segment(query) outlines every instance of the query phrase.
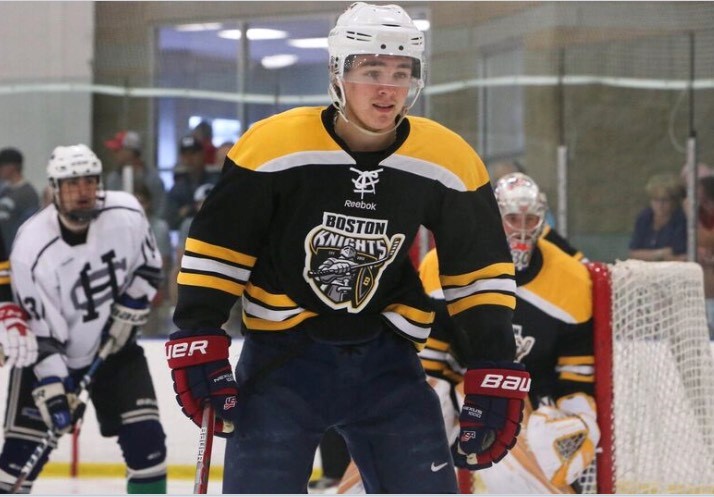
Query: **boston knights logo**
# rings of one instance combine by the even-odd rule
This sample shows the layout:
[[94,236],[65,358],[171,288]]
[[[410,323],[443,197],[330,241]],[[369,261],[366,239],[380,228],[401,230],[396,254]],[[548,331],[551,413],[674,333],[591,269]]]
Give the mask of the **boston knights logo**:
[[323,216],[322,224],[312,229],[305,242],[306,256],[304,276],[320,299],[334,309],[346,309],[350,312],[358,312],[367,304],[376,291],[382,272],[394,259],[405,238],[401,233],[390,238],[387,234],[388,221],[355,217],[326,212]]

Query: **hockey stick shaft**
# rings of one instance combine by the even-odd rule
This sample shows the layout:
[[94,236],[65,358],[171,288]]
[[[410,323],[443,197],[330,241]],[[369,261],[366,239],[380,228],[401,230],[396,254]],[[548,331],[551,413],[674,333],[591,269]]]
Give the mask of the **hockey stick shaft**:
[[214,411],[209,401],[206,401],[203,410],[202,423],[200,433],[194,485],[194,494],[207,494],[210,466],[215,420]]
[[[17,492],[44,455],[50,446],[55,444],[61,435],[51,428],[48,430],[40,443],[35,449],[21,470],[11,490],[13,494]],[[111,351],[113,344],[113,339],[110,339],[105,342],[85,374],[82,377],[74,393],[78,398],[85,392],[92,381],[97,371]],[[79,423],[84,413],[84,409],[78,407],[73,424]],[[80,406],[87,404],[83,401]]]

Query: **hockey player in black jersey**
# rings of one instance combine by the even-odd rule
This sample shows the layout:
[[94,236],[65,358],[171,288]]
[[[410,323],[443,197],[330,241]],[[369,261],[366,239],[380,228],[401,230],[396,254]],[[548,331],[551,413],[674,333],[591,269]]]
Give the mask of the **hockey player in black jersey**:
[[[229,152],[221,178],[192,222],[178,277],[179,296],[173,320],[180,329],[170,336],[166,349],[179,404],[187,416],[200,425],[204,401],[209,399],[217,414],[216,434],[228,436],[224,464],[223,493],[305,493],[316,449],[324,432],[332,426],[343,436],[370,493],[456,493],[454,463],[477,470],[499,461],[515,442],[530,381],[524,367],[516,362],[511,320],[515,301],[514,269],[487,171],[477,154],[461,137],[430,119],[406,116],[424,86],[424,37],[401,7],[357,2],[344,12],[329,35],[330,108],[296,108],[253,124]],[[429,336],[434,312],[407,254],[421,224],[431,230],[443,255],[442,278],[453,288],[449,308],[465,346],[466,394],[459,441],[451,455],[437,397],[428,384],[417,354]],[[228,358],[229,336],[221,329],[238,297],[242,298],[244,342],[234,378]]]
[[[569,484],[580,490],[579,481],[593,460],[600,435],[593,396],[594,377],[591,284],[587,269],[580,261],[578,253],[568,254],[543,236],[545,204],[536,184],[531,178],[521,173],[511,173],[498,180],[495,191],[516,269],[517,300],[513,323],[517,346],[517,358],[531,374],[532,386],[529,396],[533,410],[526,419],[526,444],[519,443],[508,457],[510,461],[479,472],[475,475],[488,493],[508,493],[517,494],[570,492]],[[462,379],[452,321],[443,312],[437,314],[437,322],[424,350],[420,354],[424,367],[430,375],[456,383]],[[420,267],[420,273],[426,290],[441,308],[452,289],[439,283],[436,250],[426,255]],[[534,457],[543,474],[531,472],[532,465],[523,460]]]

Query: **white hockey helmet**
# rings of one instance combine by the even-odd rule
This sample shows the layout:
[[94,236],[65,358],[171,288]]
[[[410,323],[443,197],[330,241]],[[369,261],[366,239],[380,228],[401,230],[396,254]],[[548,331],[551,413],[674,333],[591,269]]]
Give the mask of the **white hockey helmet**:
[[356,1],[339,17],[334,28],[329,33],[328,44],[330,75],[329,95],[334,105],[344,117],[345,100],[343,84],[345,72],[349,69],[351,56],[366,54],[409,57],[413,60],[412,69],[412,89],[410,98],[402,112],[403,116],[413,106],[424,85],[424,35],[416,26],[408,14],[398,5],[374,5]]
[[87,209],[77,209],[71,210],[64,207],[60,197],[60,181],[75,178],[94,176],[98,177],[98,192],[102,190],[101,185],[102,163],[91,149],[83,144],[68,146],[59,146],[54,149],[50,157],[47,167],[47,173],[50,184],[53,190],[53,201],[59,213],[71,222],[83,225],[89,222],[99,211],[97,203],[103,199],[97,196],[92,207]]
[[86,176],[100,176],[102,172],[102,166],[101,162],[91,149],[83,144],[68,146],[59,146],[54,149],[50,157],[47,167],[47,174],[50,182],[55,182],[58,180]]
[[534,247],[543,230],[546,210],[545,196],[541,193],[537,184],[528,176],[522,173],[517,172],[505,175],[496,182],[495,195],[500,211],[514,263],[517,270],[522,270],[528,267]]

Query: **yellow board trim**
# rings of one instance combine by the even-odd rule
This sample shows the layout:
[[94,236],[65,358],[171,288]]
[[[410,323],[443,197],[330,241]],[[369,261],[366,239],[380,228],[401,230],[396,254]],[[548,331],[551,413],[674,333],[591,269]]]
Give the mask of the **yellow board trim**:
[[[126,478],[126,465],[117,463],[97,463],[81,462],[78,466],[78,478]],[[195,478],[196,471],[196,467],[191,465],[169,465],[167,468],[167,477],[170,479],[191,480]],[[48,462],[44,467],[40,477],[70,477],[70,462]],[[223,476],[223,466],[211,466],[209,473],[209,478],[214,481],[222,480]],[[319,479],[322,474],[322,470],[314,467],[310,480]]]

